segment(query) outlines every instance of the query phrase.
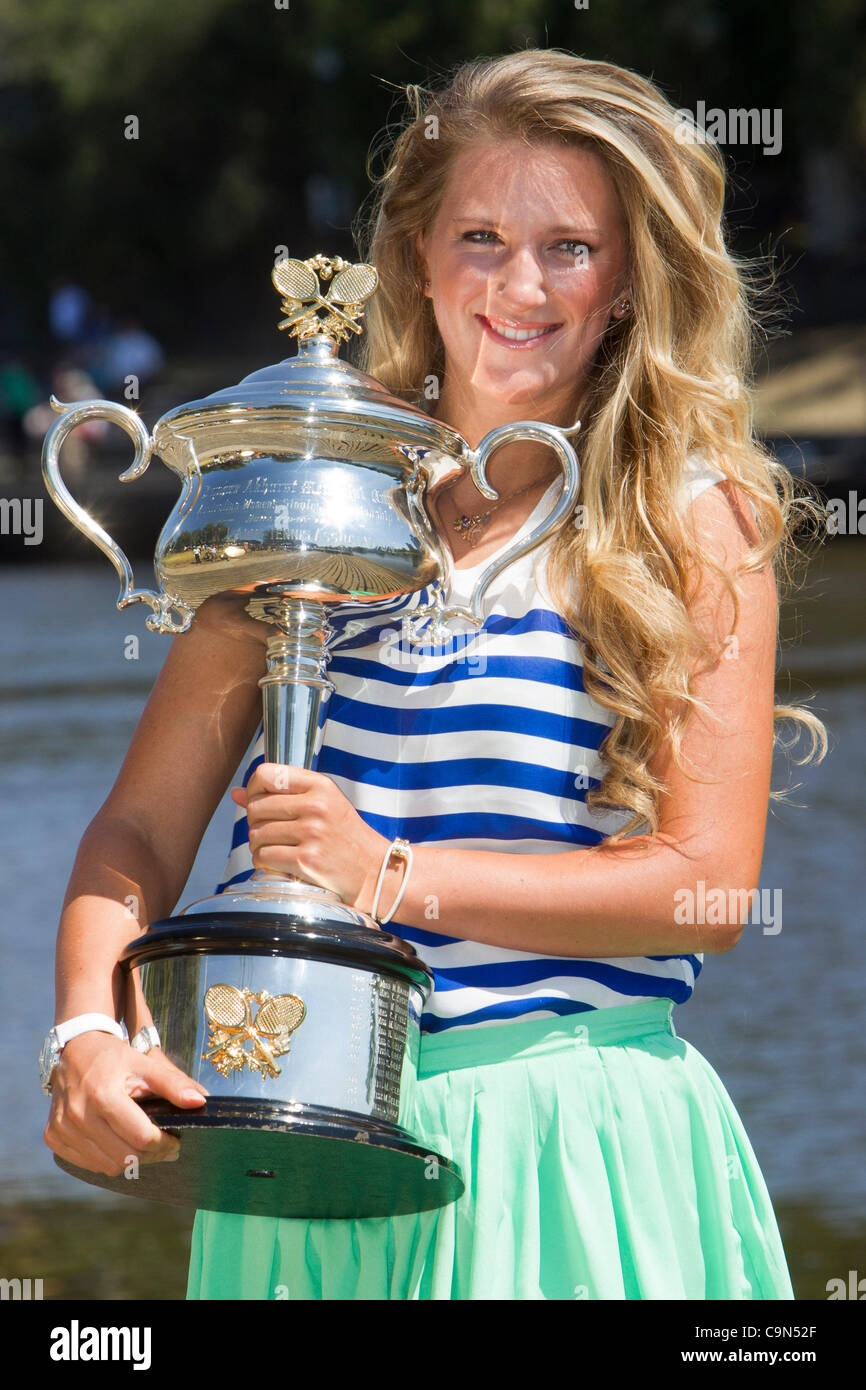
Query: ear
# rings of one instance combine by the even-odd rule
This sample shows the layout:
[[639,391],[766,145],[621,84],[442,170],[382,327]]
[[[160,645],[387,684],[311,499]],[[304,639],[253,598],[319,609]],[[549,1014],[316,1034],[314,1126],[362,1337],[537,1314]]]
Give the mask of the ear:
[[630,288],[627,285],[622,291],[617,294],[611,312],[612,318],[620,320],[629,316],[633,311]]

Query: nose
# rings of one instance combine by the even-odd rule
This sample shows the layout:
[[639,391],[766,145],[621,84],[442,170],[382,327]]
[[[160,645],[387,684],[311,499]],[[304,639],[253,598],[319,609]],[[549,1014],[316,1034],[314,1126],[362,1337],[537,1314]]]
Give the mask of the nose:
[[548,297],[543,270],[533,249],[529,247],[521,247],[514,250],[504,263],[500,264],[491,276],[490,289],[504,307],[525,311],[543,305]]

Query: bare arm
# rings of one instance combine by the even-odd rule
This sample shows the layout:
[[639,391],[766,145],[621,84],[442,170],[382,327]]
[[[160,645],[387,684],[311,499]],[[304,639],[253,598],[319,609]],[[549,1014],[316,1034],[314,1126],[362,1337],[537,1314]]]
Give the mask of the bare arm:
[[264,667],[263,646],[252,637],[230,637],[201,610],[189,632],[174,639],[113,787],[82,839],[64,902],[56,960],[56,1021],[91,1010],[109,1012],[119,1003],[116,963],[124,946],[150,922],[171,913],[189,876],[201,839],[256,728],[262,702],[256,682]]
[[[55,1023],[89,1011],[125,1017],[131,1034],[143,1020],[123,997],[119,959],[124,947],[152,921],[171,913],[189,875],[201,838],[254,732],[261,712],[257,680],[265,665],[259,626],[229,630],[203,607],[189,632],[174,639],[150,696],[114,786],[81,841],[63,906],[57,944]],[[44,1136],[50,1147],[69,1160],[97,1171],[118,1172],[131,1152],[163,1157],[177,1148],[177,1141],[156,1128],[132,1099],[153,1090],[179,1104],[200,1104],[203,1090],[157,1050],[145,1056],[105,1034],[86,1033],[68,1043],[54,1074],[51,1112]]]

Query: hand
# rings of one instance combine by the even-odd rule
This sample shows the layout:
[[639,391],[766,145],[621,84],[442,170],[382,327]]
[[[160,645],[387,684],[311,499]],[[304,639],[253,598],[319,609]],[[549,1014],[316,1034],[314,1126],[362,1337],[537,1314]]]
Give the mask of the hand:
[[144,1164],[174,1158],[180,1151],[180,1141],[154,1124],[134,1099],[157,1094],[182,1109],[192,1109],[201,1105],[208,1091],[170,1062],[158,1047],[144,1055],[111,1035],[93,1031],[77,1036],[65,1046],[52,1076],[51,1109],[43,1137],[47,1146],[64,1159],[84,1169],[114,1177],[121,1175],[133,1156]]
[[236,787],[231,790],[232,799],[247,812],[252,860],[255,868],[299,875],[315,885],[333,890],[348,904],[369,913],[381,863],[389,841],[369,827],[330,777],[310,770],[266,762],[256,769],[246,789]]

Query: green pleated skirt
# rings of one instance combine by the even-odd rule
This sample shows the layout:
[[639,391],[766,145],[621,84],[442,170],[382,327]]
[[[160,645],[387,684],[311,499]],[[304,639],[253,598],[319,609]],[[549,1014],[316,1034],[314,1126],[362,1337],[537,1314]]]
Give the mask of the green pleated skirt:
[[460,1200],[431,1212],[361,1220],[296,1220],[198,1211],[193,1231],[188,1299],[323,1300],[613,1299],[790,1300],[794,1295],[771,1200],[747,1134],[729,1095],[708,1061],[674,1030],[671,1000],[661,999],[572,1015],[422,1035],[414,1134],[459,1164],[467,1187]]

